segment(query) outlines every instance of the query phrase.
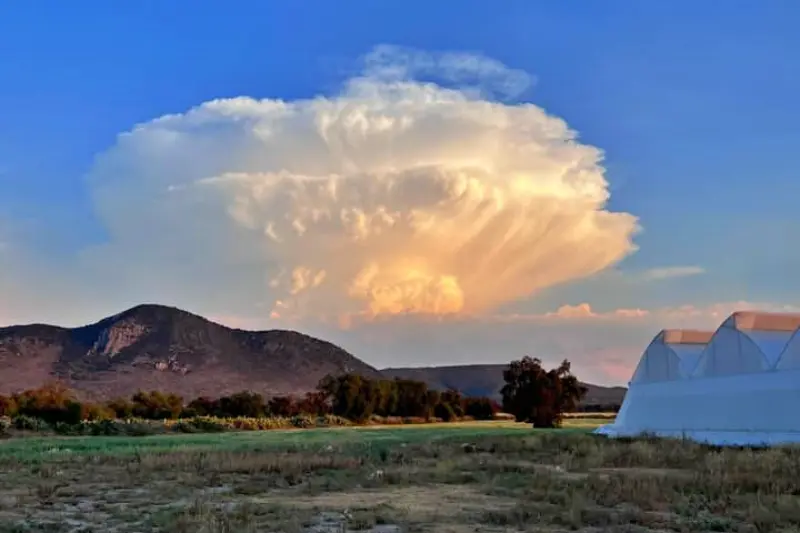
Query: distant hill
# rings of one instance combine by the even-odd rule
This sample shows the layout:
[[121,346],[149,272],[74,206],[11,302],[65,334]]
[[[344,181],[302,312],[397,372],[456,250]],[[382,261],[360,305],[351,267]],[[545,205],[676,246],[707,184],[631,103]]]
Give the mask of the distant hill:
[[[452,388],[459,390],[466,395],[487,396],[500,400],[499,390],[504,386],[503,372],[507,365],[479,364],[475,365],[445,366],[412,368],[387,368],[380,371],[385,375],[393,377],[423,381],[430,387],[441,390]],[[625,387],[606,387],[583,383],[588,390],[583,402],[584,405],[620,405],[627,390]]]
[[[499,397],[504,365],[478,365],[419,368],[392,368],[379,371],[334,344],[296,332],[283,330],[249,331],[229,328],[183,310],[159,305],[141,305],[89,325],[72,329],[43,324],[23,325],[0,328],[0,394],[7,394],[41,386],[49,380],[60,379],[84,398],[98,400],[131,395],[139,390],[157,390],[177,393],[187,399],[203,395],[213,397],[249,390],[267,395],[303,393],[314,389],[321,378],[328,374],[357,373],[367,377],[399,377],[423,381],[435,389],[455,388],[467,395]],[[626,390],[621,387],[603,387],[585,384],[589,389],[584,404],[620,404]]]
[[87,326],[72,329],[39,324],[0,328],[0,393],[6,394],[40,386],[50,379],[62,379],[84,398],[105,399],[118,396],[128,396],[141,389],[174,392],[188,398],[204,395],[215,397],[248,389],[266,394],[298,393],[313,389],[324,375],[353,372],[374,378],[381,375],[377,370],[336,345],[297,332],[280,330],[252,332],[225,327],[180,309],[157,305],[141,305]]

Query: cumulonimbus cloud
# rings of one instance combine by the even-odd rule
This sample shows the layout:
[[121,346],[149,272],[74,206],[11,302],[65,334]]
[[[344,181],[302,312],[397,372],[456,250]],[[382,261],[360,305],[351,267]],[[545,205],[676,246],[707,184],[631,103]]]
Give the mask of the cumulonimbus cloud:
[[[599,149],[580,142],[565,122],[533,104],[491,101],[481,79],[508,95],[520,91],[530,78],[488,59],[465,55],[434,55],[383,48],[369,57],[364,71],[348,80],[337,94],[293,101],[244,97],[209,101],[183,113],[159,117],[119,136],[115,145],[98,157],[88,179],[97,210],[110,233],[110,243],[91,257],[125,275],[126,282],[157,278],[179,297],[207,290],[198,284],[202,275],[219,299],[239,297],[275,316],[311,316],[483,313],[556,284],[582,278],[611,266],[633,251],[637,220],[632,214],[609,212],[605,207],[609,194]],[[469,89],[414,80],[412,74],[439,66],[451,80],[473,79]],[[237,311],[230,305],[220,312]]]

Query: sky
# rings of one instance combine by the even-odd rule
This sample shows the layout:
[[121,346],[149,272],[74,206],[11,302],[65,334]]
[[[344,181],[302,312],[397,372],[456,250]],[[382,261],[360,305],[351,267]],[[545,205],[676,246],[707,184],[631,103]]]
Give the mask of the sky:
[[800,193],[800,70],[794,65],[800,51],[800,4],[791,1],[669,2],[373,2],[194,2],[190,11],[182,3],[149,1],[125,4],[89,0],[81,2],[0,3],[0,325],[40,321],[75,327],[142,303],[172,304],[234,327],[252,329],[290,328],[334,341],[375,367],[506,362],[530,354],[552,365],[567,357],[580,378],[598,384],[625,384],[649,340],[663,327],[715,328],[732,310],[795,311],[800,305],[797,198]]

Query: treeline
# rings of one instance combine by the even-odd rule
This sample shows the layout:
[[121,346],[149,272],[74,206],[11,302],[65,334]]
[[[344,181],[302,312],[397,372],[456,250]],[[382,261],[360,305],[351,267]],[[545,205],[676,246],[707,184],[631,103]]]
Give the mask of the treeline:
[[[501,407],[487,397],[465,397],[456,390],[438,391],[430,389],[424,382],[405,379],[370,379],[354,374],[322,378],[315,390],[301,397],[277,396],[267,399],[260,394],[246,391],[219,398],[200,397],[185,403],[183,398],[175,394],[152,391],[141,391],[128,398],[121,398],[102,403],[80,402],[62,383],[51,383],[41,388],[6,397],[0,396],[0,416],[12,417],[21,416],[43,421],[49,424],[77,424],[84,421],[141,419],[148,420],[172,420],[204,417],[227,418],[250,418],[335,417],[363,424],[375,418],[398,419],[408,422],[432,420],[452,421],[466,417],[481,420],[494,418]],[[531,423],[537,427],[556,427],[561,425],[564,413],[577,411],[587,390],[572,372],[570,362],[565,359],[557,368],[545,369],[540,359],[527,356],[510,363],[504,373],[505,384],[501,390],[503,411],[512,415],[517,421]]]
[[0,416],[11,417],[23,416],[41,420],[49,424],[77,424],[83,421],[120,419],[171,420],[200,417],[247,418],[313,416],[338,416],[356,422],[364,422],[374,417],[394,417],[451,421],[467,417],[479,420],[491,420],[500,409],[499,404],[488,398],[465,397],[455,390],[441,392],[429,389],[425,383],[411,380],[374,380],[351,374],[339,376],[328,376],[321,381],[317,389],[302,396],[276,396],[266,399],[261,394],[245,391],[218,398],[200,397],[187,402],[179,395],[157,391],[141,391],[128,398],[119,398],[105,402],[79,401],[71,390],[59,382],[48,383],[43,387],[7,396],[0,395]]

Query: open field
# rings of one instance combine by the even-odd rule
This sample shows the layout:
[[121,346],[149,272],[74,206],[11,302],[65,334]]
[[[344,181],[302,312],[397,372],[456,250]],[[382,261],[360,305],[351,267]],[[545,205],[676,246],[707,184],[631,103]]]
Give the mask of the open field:
[[[170,434],[136,437],[119,437],[89,436],[75,437],[29,436],[0,441],[0,461],[7,460],[26,462],[46,462],[55,454],[67,454],[72,457],[79,455],[116,455],[171,452],[180,450],[207,451],[257,452],[328,445],[333,442],[341,446],[410,444],[415,442],[454,438],[468,439],[486,436],[498,436],[554,430],[532,430],[529,425],[503,421],[484,422],[437,423],[413,425],[359,426],[316,429],[304,429],[185,434]],[[564,428],[556,431],[586,431],[598,426],[600,421],[592,419],[565,420]]]
[[649,440],[616,441],[594,436],[579,427],[549,432],[511,423],[476,423],[455,425],[256,432],[203,435],[165,435],[135,438],[95,437],[10,439],[0,444],[0,532],[44,531],[59,532],[255,532],[428,531],[432,532],[591,531],[796,531],[800,524],[800,449],[717,450],[686,442]]

